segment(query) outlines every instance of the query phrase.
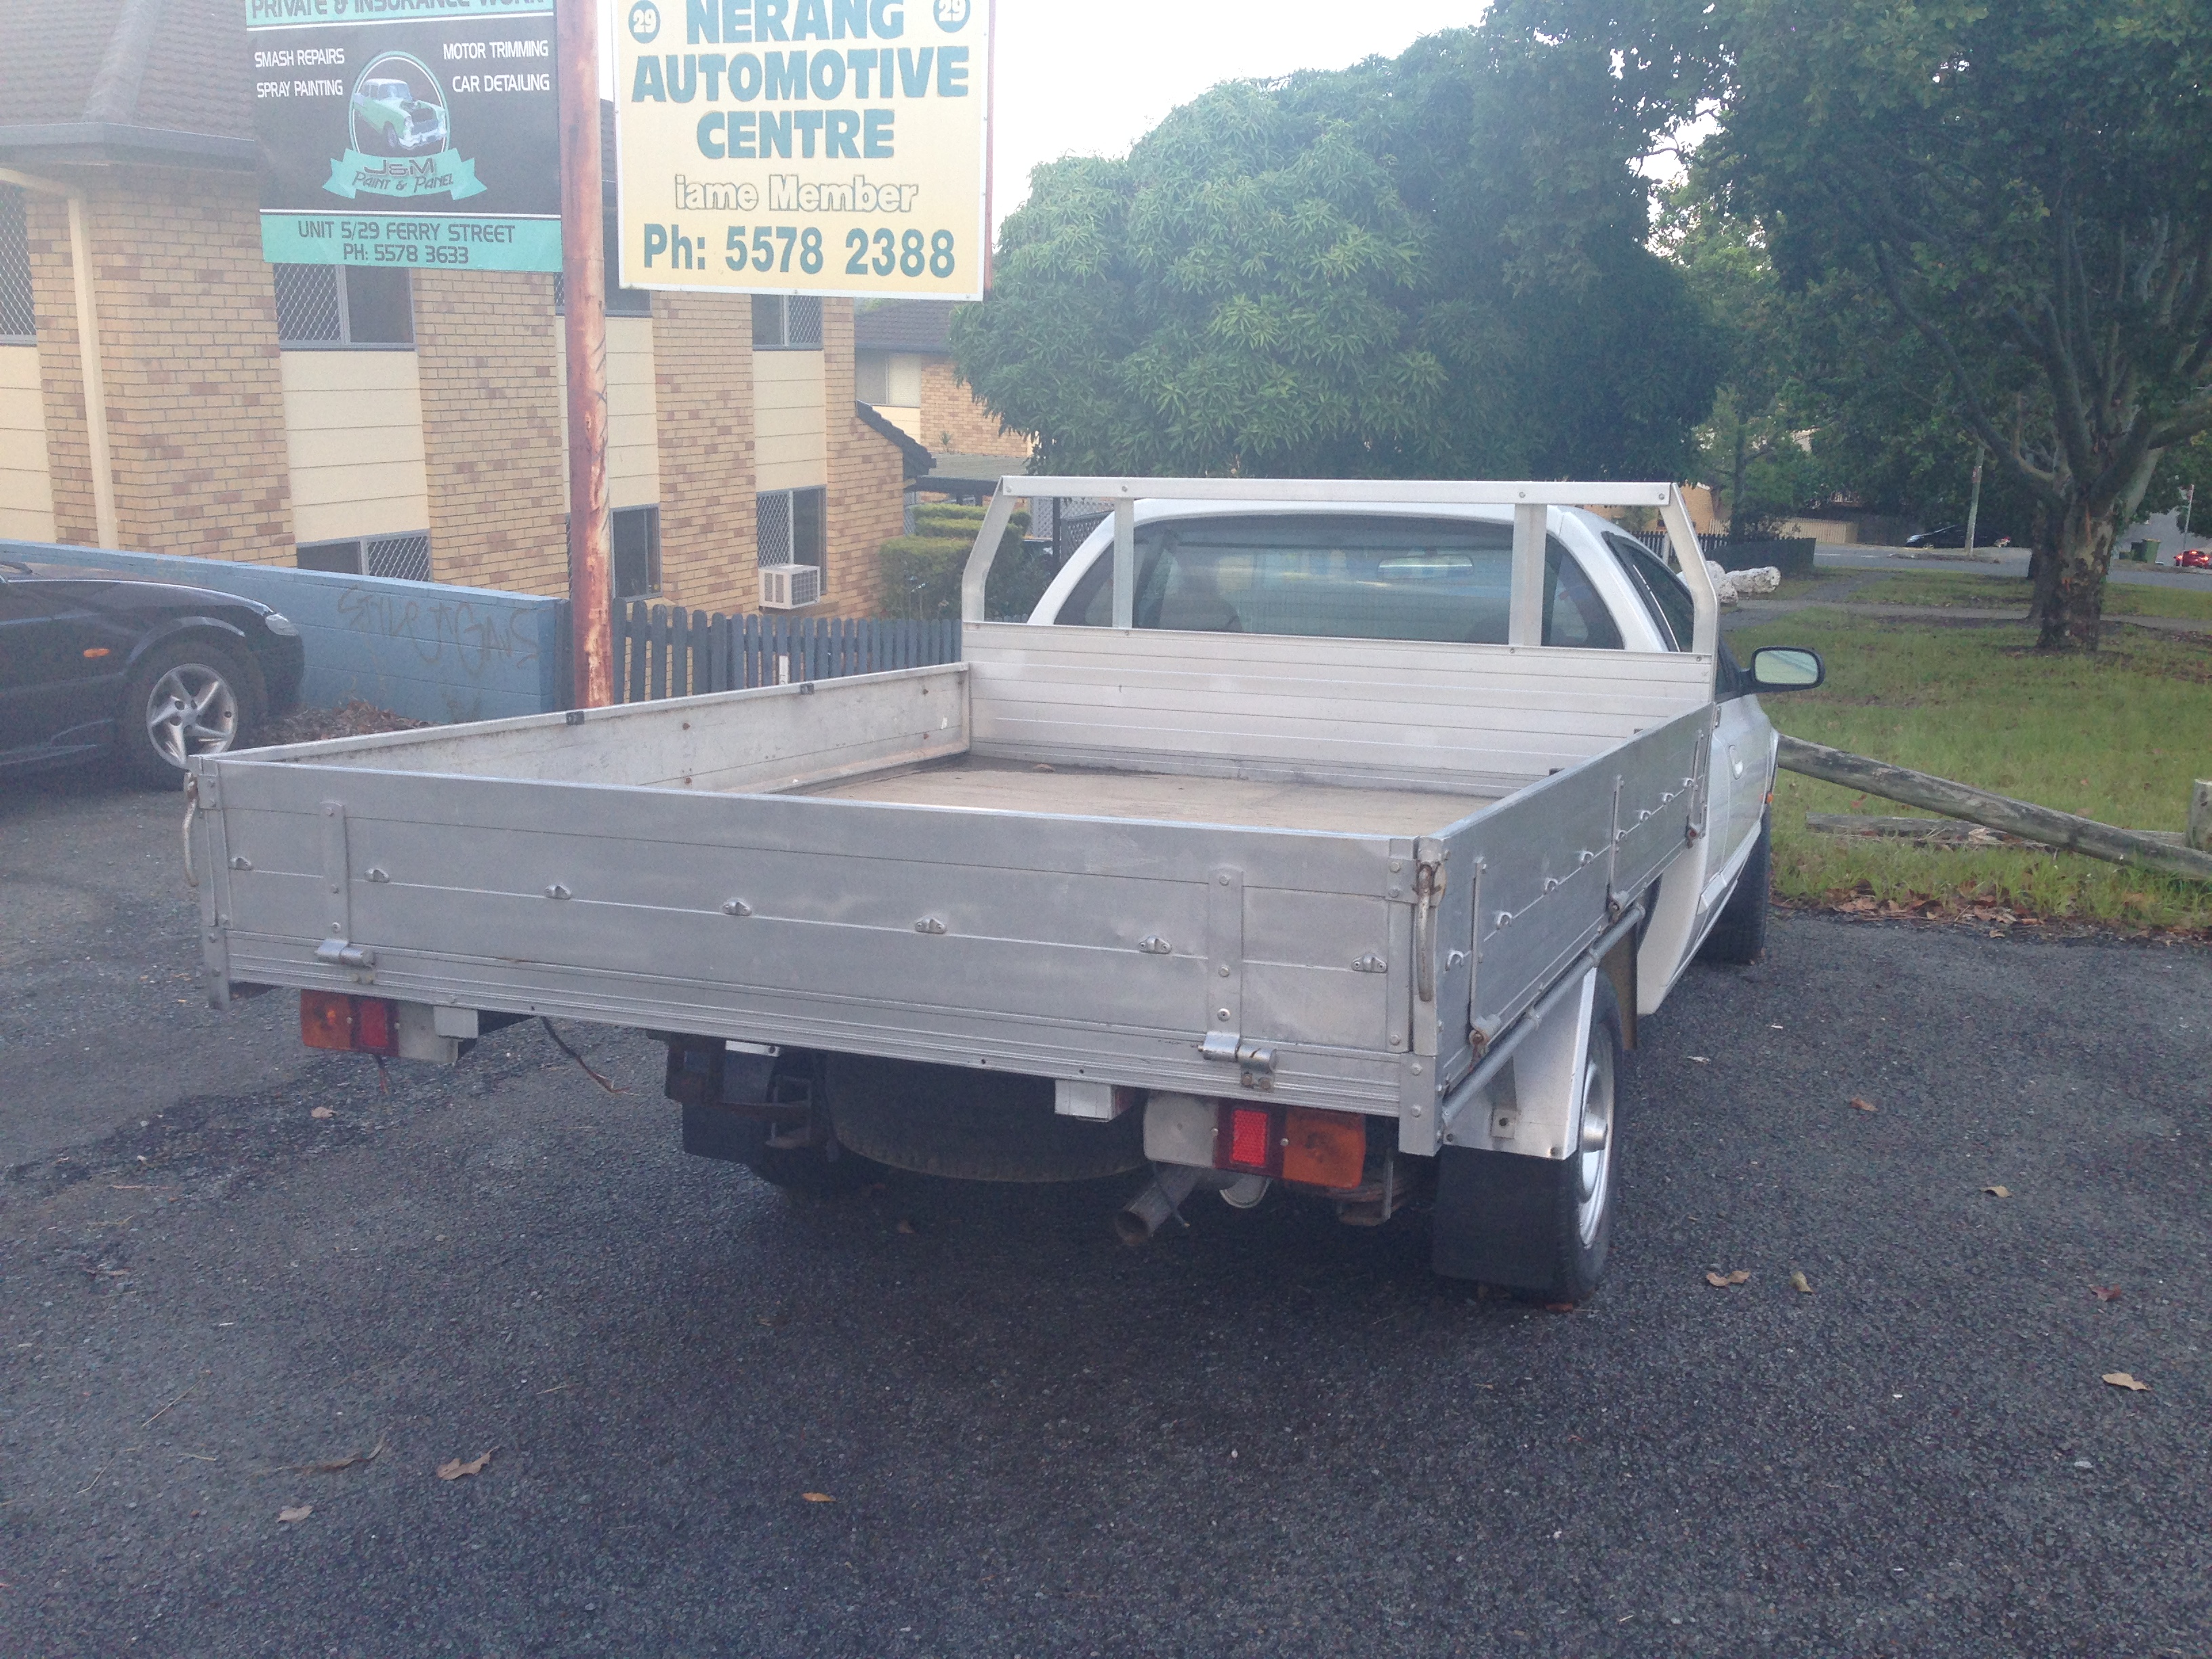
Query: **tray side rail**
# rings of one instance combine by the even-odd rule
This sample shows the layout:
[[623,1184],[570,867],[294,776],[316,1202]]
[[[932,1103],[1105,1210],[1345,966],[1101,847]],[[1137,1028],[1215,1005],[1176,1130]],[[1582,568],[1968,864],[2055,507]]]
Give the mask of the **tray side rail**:
[[[1437,918],[1419,975],[1437,987],[1436,999],[1416,1011],[1417,1048],[1432,1042],[1437,1059],[1425,1093],[1440,1102],[1692,844],[1700,820],[1710,709],[1692,710],[1541,781],[1419,844],[1420,867],[1443,886],[1431,902]],[[1409,1103],[1401,1122],[1401,1147],[1410,1152],[1433,1152],[1440,1124],[1433,1110],[1415,1116]]]

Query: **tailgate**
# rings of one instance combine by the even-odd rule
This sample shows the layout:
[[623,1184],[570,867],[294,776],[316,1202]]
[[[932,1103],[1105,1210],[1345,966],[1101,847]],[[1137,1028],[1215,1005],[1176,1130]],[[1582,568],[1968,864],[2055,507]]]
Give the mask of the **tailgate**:
[[413,772],[237,757],[203,768],[196,858],[203,866],[208,964],[213,981],[376,990],[403,1000],[574,1018],[1207,1093],[1231,1091],[1238,1070],[1200,1055],[1209,1031],[1275,1049],[1275,1091],[1287,1100],[1395,1111],[1409,1027],[1410,896],[1390,866],[1412,856],[1412,842],[1364,837]]

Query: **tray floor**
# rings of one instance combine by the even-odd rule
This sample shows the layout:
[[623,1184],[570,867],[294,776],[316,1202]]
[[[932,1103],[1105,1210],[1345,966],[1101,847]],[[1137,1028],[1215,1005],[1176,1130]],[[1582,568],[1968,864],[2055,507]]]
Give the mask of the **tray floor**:
[[902,769],[805,789],[805,794],[891,804],[1403,836],[1434,834],[1488,804],[1498,796],[1334,786],[1042,765],[969,756],[950,763]]

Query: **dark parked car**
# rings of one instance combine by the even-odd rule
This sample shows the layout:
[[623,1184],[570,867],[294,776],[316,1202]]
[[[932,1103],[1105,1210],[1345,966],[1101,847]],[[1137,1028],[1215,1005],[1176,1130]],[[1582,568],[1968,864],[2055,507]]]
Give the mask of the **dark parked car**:
[[190,757],[231,749],[265,718],[290,710],[298,698],[305,655],[297,626],[263,604],[222,592],[103,571],[0,556],[0,771],[112,755],[131,775],[154,785],[179,785]]

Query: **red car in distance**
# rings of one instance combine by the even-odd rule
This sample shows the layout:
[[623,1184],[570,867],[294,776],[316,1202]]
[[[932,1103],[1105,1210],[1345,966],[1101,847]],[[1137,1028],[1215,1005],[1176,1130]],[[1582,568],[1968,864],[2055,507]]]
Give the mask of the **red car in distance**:
[[2194,548],[2179,551],[2175,556],[2176,567],[2179,568],[2191,568],[2212,571],[2212,550],[2203,548]]

